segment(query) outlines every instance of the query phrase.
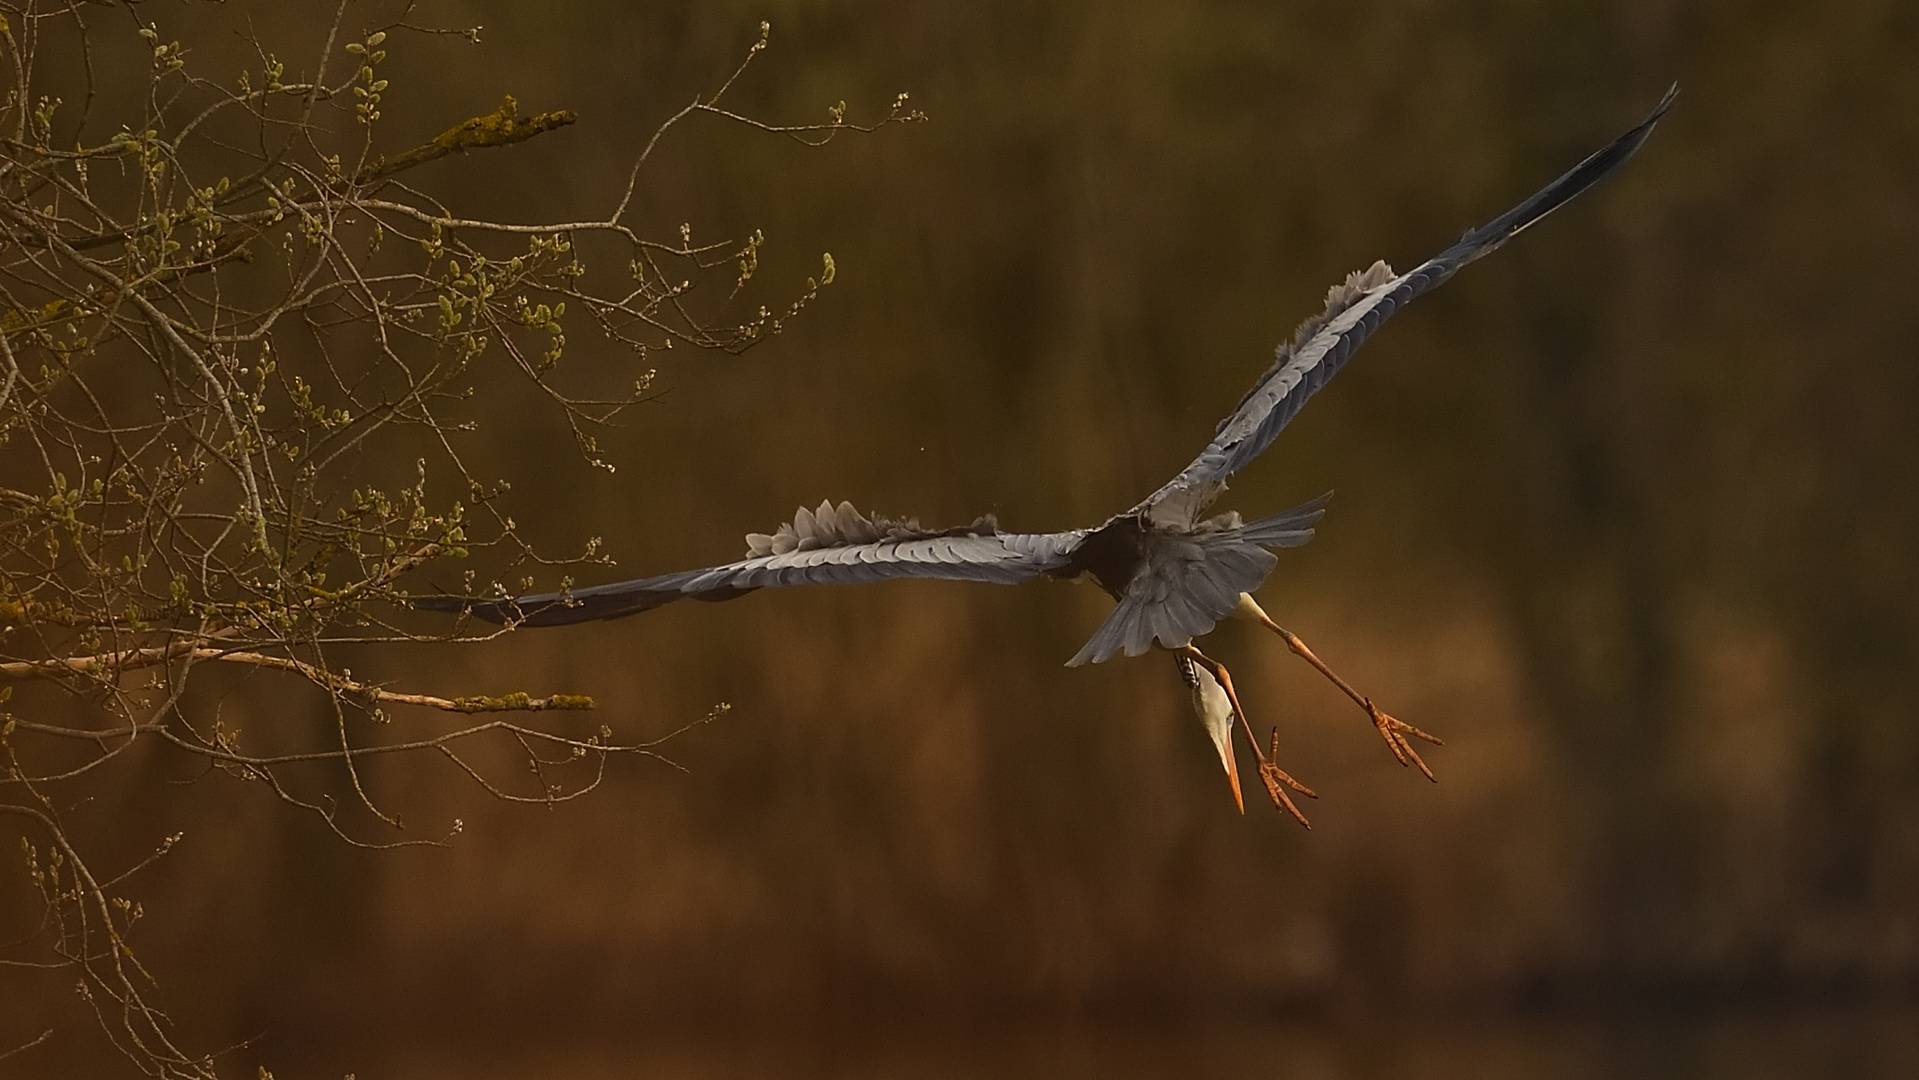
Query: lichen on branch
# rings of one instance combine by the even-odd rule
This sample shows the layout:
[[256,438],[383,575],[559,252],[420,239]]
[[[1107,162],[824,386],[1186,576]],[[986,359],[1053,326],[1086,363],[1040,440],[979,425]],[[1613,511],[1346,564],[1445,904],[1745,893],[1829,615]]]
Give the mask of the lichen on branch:
[[501,105],[492,113],[469,119],[447,130],[433,140],[433,145],[450,150],[507,145],[525,140],[547,131],[575,123],[579,117],[569,109],[539,113],[525,119],[517,116],[517,101],[511,94],[503,96]]
[[500,107],[491,113],[467,119],[446,130],[424,145],[372,164],[355,177],[356,184],[368,185],[428,162],[470,149],[506,146],[525,141],[543,133],[577,123],[578,115],[570,110],[558,110],[538,113],[529,117],[518,117],[516,98],[504,94]]

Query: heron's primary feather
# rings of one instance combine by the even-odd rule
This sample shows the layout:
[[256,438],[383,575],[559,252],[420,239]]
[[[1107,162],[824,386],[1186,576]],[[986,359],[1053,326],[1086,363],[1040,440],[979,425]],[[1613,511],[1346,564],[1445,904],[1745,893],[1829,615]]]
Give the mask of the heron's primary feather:
[[1224,486],[1224,479],[1260,455],[1307,401],[1346,364],[1355,350],[1394,312],[1579,195],[1624,163],[1639,147],[1674,101],[1676,86],[1669,90],[1647,120],[1590,156],[1519,205],[1483,227],[1466,232],[1456,244],[1404,274],[1395,275],[1383,261],[1354,274],[1328,292],[1325,310],[1301,326],[1291,340],[1279,346],[1274,363],[1217,429],[1216,436],[1187,468],[1130,512],[1164,519],[1163,505],[1190,521]]

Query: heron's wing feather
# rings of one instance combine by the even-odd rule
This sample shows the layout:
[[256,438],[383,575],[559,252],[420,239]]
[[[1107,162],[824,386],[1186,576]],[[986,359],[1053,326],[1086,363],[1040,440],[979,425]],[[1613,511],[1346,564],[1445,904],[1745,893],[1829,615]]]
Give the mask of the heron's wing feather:
[[1325,311],[1300,327],[1291,341],[1280,345],[1275,362],[1220,425],[1214,439],[1184,471],[1134,509],[1165,525],[1188,525],[1223,487],[1225,478],[1257,458],[1297,413],[1303,404],[1342,368],[1355,350],[1397,310],[1582,193],[1624,163],[1637,150],[1670,107],[1678,89],[1674,85],[1644,122],[1593,154],[1515,208],[1481,228],[1467,231],[1457,243],[1405,274],[1396,275],[1383,261],[1352,275],[1329,292]]
[[1081,533],[1011,534],[992,532],[928,536],[826,546],[752,557],[695,574],[679,588],[688,595],[714,590],[734,590],[827,583],[860,583],[906,578],[961,580],[1013,584],[1062,566]]
[[1045,534],[1004,534],[992,530],[891,536],[860,542],[813,543],[781,552],[768,552],[723,565],[630,581],[503,600],[479,600],[457,597],[420,597],[411,601],[417,609],[467,612],[487,622],[532,626],[561,625],[637,614],[682,598],[725,600],[759,588],[820,584],[850,584],[914,577],[1014,584],[1063,566],[1084,532]]

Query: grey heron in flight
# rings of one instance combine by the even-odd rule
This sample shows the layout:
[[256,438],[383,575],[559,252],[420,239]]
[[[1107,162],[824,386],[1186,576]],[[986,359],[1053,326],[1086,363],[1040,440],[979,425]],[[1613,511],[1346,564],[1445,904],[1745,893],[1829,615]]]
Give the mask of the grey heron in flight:
[[1674,85],[1646,120],[1582,161],[1522,203],[1403,274],[1378,261],[1329,290],[1323,311],[1303,323],[1192,463],[1140,503],[1094,527],[1049,533],[1004,533],[990,515],[960,528],[930,530],[914,521],[864,516],[848,502],[801,510],[772,534],[748,534],[746,557],[721,565],[622,582],[507,599],[420,596],[411,602],[422,609],[459,612],[505,626],[554,626],[633,615],[679,599],[726,600],[760,588],[927,578],[1014,584],[1038,577],[1093,580],[1118,603],[1068,666],[1161,648],[1173,653],[1244,812],[1230,732],[1235,718],[1246,733],[1273,803],[1307,823],[1288,793],[1314,794],[1277,767],[1277,733],[1270,754],[1261,751],[1227,670],[1193,644],[1227,615],[1250,619],[1273,631],[1362,708],[1398,760],[1433,776],[1408,739],[1439,740],[1385,713],[1332,672],[1297,636],[1277,625],[1251,597],[1277,564],[1272,549],[1300,546],[1311,538],[1328,496],[1250,523],[1235,513],[1203,517],[1232,475],[1261,454],[1308,400],[1394,312],[1579,195],[1623,164],[1642,144],[1675,99]]

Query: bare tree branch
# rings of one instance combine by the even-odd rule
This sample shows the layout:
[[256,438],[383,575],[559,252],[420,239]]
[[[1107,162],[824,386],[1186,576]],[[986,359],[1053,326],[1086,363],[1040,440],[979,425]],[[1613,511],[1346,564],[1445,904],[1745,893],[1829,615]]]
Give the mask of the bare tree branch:
[[[400,21],[354,37],[343,1],[317,19],[300,82],[245,28],[259,61],[247,71],[200,72],[162,26],[171,13],[142,4],[95,26],[90,8],[57,0],[11,0],[0,12],[0,348],[0,762],[0,818],[20,827],[26,869],[44,910],[25,939],[0,945],[0,968],[72,968],[104,1035],[148,1076],[212,1077],[215,1057],[181,1048],[127,939],[141,906],[112,892],[171,850],[179,836],[156,837],[149,856],[117,874],[96,874],[60,807],[121,775],[136,746],[197,761],[323,820],[343,842],[366,848],[446,843],[462,826],[426,839],[401,836],[400,799],[360,770],[374,756],[437,754],[488,798],[548,806],[593,792],[615,756],[667,763],[660,739],[619,738],[607,724],[585,731],[585,694],[473,693],[384,685],[341,666],[345,650],[464,639],[416,630],[402,584],[415,571],[460,574],[459,562],[482,550],[498,572],[559,574],[602,561],[596,539],[568,557],[535,550],[512,518],[507,487],[466,456],[486,412],[469,398],[476,385],[544,403],[564,423],[579,463],[608,470],[596,436],[652,393],[652,354],[679,345],[739,353],[777,333],[833,282],[834,265],[741,313],[730,306],[755,277],[765,236],[695,243],[690,227],[656,238],[626,219],[646,167],[669,130],[698,116],[814,143],[918,119],[901,94],[872,124],[849,123],[843,103],[821,125],[773,126],[719,104],[767,44],[767,27],[719,88],[671,114],[640,148],[622,191],[596,220],[501,221],[465,212],[406,182],[420,165],[476,150],[506,148],[578,122],[565,108],[522,115],[514,96],[410,149],[383,149],[386,51],[431,30]],[[242,714],[247,733],[195,688],[217,672],[239,672],[277,697],[268,715]],[[586,325],[611,344],[588,365],[572,360],[567,337]],[[95,70],[108,40],[142,50],[140,70]],[[482,747],[505,748],[524,769],[497,777]],[[449,731],[438,716],[482,716]],[[42,59],[81,55],[79,70]],[[99,93],[95,80],[141,94]]]

